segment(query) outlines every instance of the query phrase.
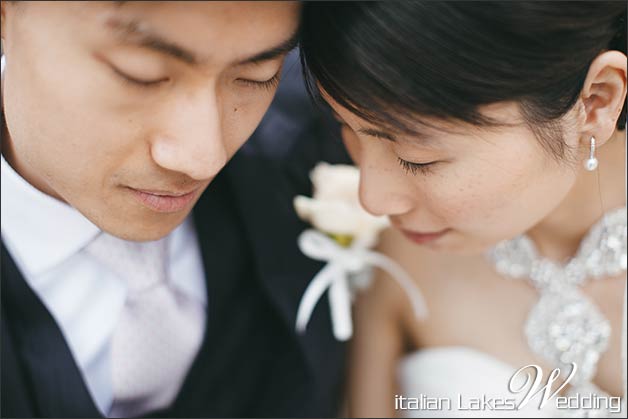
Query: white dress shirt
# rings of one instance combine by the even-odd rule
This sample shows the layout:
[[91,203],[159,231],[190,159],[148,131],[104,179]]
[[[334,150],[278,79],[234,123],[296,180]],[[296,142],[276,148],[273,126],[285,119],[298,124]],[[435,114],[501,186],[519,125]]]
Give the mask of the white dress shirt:
[[[1,162],[1,229],[2,239],[28,284],[41,300],[56,321],[62,332],[96,405],[103,415],[108,416],[113,400],[109,346],[112,335],[126,298],[126,282],[114,273],[105,270],[82,249],[100,233],[99,229],[74,208],[39,191],[22,178],[2,157]],[[169,279],[177,289],[206,306],[207,302],[204,270],[192,217],[188,218],[170,234],[168,249]],[[205,328],[205,320],[198,327]]]

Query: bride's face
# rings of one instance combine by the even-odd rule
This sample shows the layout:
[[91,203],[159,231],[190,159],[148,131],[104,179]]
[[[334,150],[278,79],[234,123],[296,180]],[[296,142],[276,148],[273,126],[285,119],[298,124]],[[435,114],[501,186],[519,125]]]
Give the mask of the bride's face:
[[[461,124],[447,124],[431,121],[429,129],[417,124],[420,135],[396,135],[370,123],[330,100],[330,104],[343,124],[342,135],[350,154],[360,170],[360,200],[367,211],[377,215],[389,215],[394,226],[402,230],[409,239],[439,250],[475,252],[530,229],[559,205],[575,182],[580,165],[573,162],[580,159],[580,155],[557,159],[543,149],[536,137],[523,121],[515,103],[489,105],[481,110],[482,114],[506,123],[498,128],[487,128]],[[566,132],[562,140],[576,151],[579,141],[578,136]]]

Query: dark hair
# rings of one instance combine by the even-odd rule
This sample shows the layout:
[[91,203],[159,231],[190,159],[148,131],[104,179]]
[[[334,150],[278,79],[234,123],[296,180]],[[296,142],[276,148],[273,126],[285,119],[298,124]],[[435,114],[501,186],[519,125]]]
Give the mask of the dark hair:
[[[602,1],[565,2],[561,1],[513,1],[447,2],[414,1],[410,2],[307,2],[303,10],[301,56],[310,92],[317,97],[316,81],[322,90],[338,103],[360,117],[397,131],[413,133],[412,124],[427,122],[419,120],[421,116],[445,120],[458,120],[477,125],[497,124],[478,113],[478,106],[503,101],[518,101],[525,120],[544,147],[557,157],[563,156],[565,147],[557,120],[573,107],[578,98],[591,63],[600,52],[611,49],[626,53],[626,1]],[[626,121],[625,103],[617,126],[624,130]]]

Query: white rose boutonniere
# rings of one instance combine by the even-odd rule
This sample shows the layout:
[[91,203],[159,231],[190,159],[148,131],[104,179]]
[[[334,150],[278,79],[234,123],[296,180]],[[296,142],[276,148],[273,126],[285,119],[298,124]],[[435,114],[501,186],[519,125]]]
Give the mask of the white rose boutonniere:
[[310,176],[314,189],[313,197],[297,196],[294,200],[294,206],[300,218],[311,223],[317,230],[329,234],[342,245],[350,245],[349,239],[359,241],[361,247],[371,247],[376,244],[378,234],[384,229],[390,225],[387,217],[376,217],[366,212],[361,206],[358,195],[359,173],[356,167],[347,165],[332,165],[325,163],[319,163],[312,171]]
[[407,273],[395,262],[383,254],[369,250],[376,245],[379,233],[389,225],[388,217],[376,217],[366,212],[360,205],[358,196],[359,170],[354,166],[319,163],[310,174],[313,185],[313,197],[297,196],[294,200],[294,206],[300,218],[311,223],[314,228],[306,230],[299,236],[298,243],[300,250],[310,258],[327,262],[326,266],[316,275],[308,286],[301,300],[297,314],[296,329],[302,334],[319,299],[328,288],[333,332],[336,339],[344,341],[352,337],[353,330],[351,315],[351,305],[356,290],[369,285],[372,267],[377,267],[386,271],[403,287],[412,302],[415,313],[419,318],[427,316],[427,309],[421,293]]

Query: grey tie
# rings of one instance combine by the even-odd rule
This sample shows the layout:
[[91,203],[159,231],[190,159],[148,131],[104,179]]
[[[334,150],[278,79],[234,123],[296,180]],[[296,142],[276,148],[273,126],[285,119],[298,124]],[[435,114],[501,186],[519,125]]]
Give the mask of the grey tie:
[[191,299],[172,287],[167,280],[167,266],[168,260],[167,239],[150,242],[136,242],[126,241],[103,232],[85,249],[108,269],[126,282],[128,289],[127,298],[111,341],[111,365],[114,402],[109,417],[134,416],[169,406],[176,396],[188,370],[200,346],[204,329],[204,308],[200,302]]

